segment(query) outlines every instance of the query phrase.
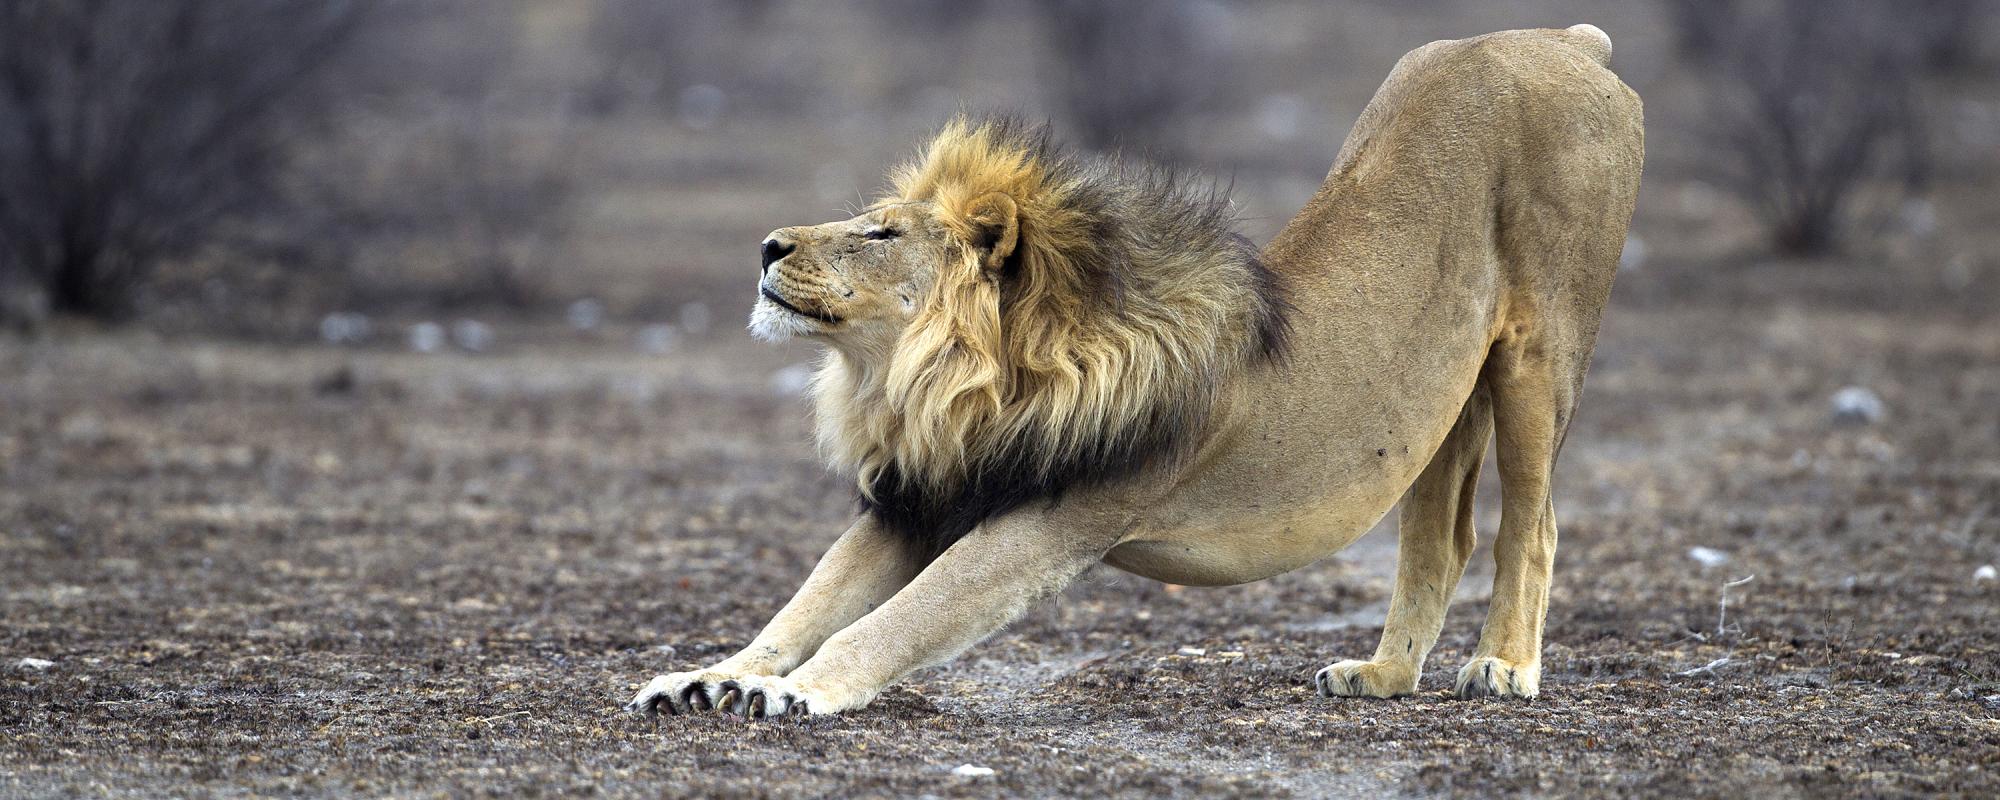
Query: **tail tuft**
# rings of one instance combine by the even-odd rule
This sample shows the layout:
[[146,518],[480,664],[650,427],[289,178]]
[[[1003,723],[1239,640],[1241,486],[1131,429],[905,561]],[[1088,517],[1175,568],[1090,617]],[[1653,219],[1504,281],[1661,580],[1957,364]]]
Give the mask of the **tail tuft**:
[[1572,36],[1570,42],[1591,56],[1602,66],[1609,68],[1612,54],[1612,43],[1610,37],[1601,29],[1591,24],[1577,24],[1566,29]]

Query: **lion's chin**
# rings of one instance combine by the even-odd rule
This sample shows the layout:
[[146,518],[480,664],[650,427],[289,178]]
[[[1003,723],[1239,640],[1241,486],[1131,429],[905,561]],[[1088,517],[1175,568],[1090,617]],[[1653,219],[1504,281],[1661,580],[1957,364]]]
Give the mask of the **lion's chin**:
[[760,297],[754,306],[747,326],[753,336],[763,341],[776,343],[799,337],[810,336],[821,332],[823,323],[780,307],[768,299]]

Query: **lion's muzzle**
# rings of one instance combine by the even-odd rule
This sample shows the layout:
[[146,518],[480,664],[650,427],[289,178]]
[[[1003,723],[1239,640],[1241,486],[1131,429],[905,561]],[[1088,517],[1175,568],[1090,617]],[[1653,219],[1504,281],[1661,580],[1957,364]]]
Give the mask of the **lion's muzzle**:
[[797,250],[796,244],[775,233],[761,243],[761,265],[760,272],[767,273],[772,265]]

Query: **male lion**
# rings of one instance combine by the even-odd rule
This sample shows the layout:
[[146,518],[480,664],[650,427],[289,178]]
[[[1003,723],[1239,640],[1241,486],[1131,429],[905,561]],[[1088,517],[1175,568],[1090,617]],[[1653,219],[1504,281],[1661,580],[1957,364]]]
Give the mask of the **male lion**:
[[855,710],[900,676],[957,655],[1098,561],[1166,582],[1225,586],[1282,574],[1350,544],[1402,498],[1398,574],[1381,642],[1372,660],[1333,662],[1314,677],[1322,695],[1385,697],[1412,693],[1475,543],[1473,491],[1489,435],[1494,435],[1504,496],[1490,609],[1473,659],[1457,673],[1458,695],[1534,697],[1556,535],[1550,488],[1552,468],[1575,407],[1632,211],[1643,158],[1640,99],[1608,70],[1611,42],[1598,28],[1585,25],[1434,42],[1404,56],[1362,114],[1317,195],[1262,252],[1232,232],[1223,200],[1156,172],[1064,154],[1040,132],[1006,121],[954,121],[893,178],[893,195],[851,220],[776,230],[762,245],[762,273],[750,330],[769,340],[806,335],[829,345],[814,387],[820,444],[834,466],[857,476],[864,510],[791,600],[746,649],[707,669],[655,677],[628,707],[683,713],[719,708],[749,717]]

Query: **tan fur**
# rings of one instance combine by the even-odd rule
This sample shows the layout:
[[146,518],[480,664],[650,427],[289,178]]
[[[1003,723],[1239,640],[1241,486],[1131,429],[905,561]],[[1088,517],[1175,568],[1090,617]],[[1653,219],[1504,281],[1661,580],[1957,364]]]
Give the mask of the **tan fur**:
[[[1238,584],[1293,569],[1349,544],[1402,499],[1398,580],[1375,657],[1331,664],[1314,677],[1322,694],[1387,696],[1414,691],[1474,542],[1471,499],[1490,431],[1498,454],[1503,500],[1492,601],[1474,658],[1457,673],[1459,695],[1533,696],[1539,691],[1541,641],[1556,535],[1550,486],[1557,451],[1574,411],[1636,194],[1644,147],[1638,98],[1607,70],[1611,42],[1596,28],[1581,26],[1435,42],[1404,56],[1355,126],[1318,194],[1260,255],[1246,256],[1186,194],[1148,195],[1128,173],[1075,169],[1002,130],[955,122],[895,181],[895,195],[854,220],[773,232],[752,327],[761,337],[814,336],[833,350],[816,393],[828,456],[889,502],[984,497],[979,487],[1047,489],[1040,468],[1089,477],[995,510],[931,550],[910,547],[909,520],[947,517],[897,515],[879,504],[849,529],[796,596],[745,650],[707,670],[659,676],[632,705],[681,713],[719,707],[749,715],[856,709],[909,670],[952,658],[1096,561],[1179,584]],[[1154,449],[1108,450],[1104,441],[1151,430],[1172,442]],[[1292,343],[1282,359],[1268,357],[1286,301]],[[905,481],[966,492],[904,495]],[[1105,452],[1144,462],[1120,472]],[[1026,444],[1026,460],[994,457]]]

